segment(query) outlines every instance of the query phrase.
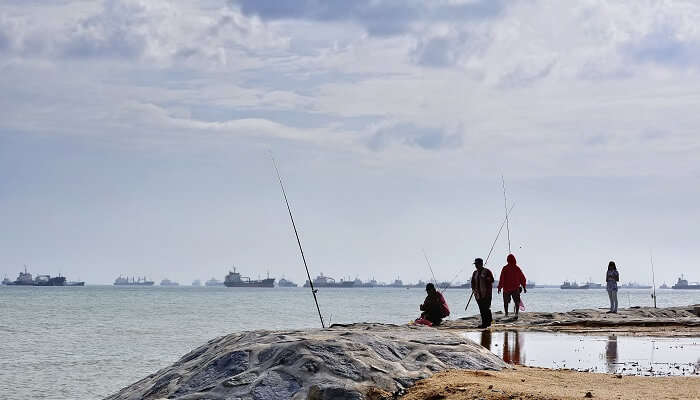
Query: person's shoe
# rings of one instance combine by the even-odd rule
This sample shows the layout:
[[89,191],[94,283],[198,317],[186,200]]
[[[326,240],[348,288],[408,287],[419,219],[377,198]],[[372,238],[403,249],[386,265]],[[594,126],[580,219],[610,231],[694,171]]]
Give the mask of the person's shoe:
[[610,310],[611,311],[604,312],[607,314],[614,313],[614,312]]

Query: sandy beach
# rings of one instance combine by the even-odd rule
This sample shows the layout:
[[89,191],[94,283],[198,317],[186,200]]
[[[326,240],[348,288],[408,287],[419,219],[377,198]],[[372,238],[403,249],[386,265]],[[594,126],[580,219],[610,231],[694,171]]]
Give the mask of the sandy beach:
[[528,367],[517,367],[500,371],[485,371],[451,370],[438,373],[427,379],[418,382],[400,399],[407,400],[443,399],[450,400],[483,399],[493,400],[500,399],[553,399],[562,400],[591,398],[598,399],[627,399],[631,400],[646,399],[668,400],[673,399],[700,399],[700,377],[645,377],[579,372],[568,370],[556,370]]

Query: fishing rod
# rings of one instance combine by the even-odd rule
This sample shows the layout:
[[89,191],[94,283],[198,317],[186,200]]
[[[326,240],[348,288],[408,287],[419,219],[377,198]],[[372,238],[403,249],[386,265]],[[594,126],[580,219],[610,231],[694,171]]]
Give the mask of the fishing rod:
[[652,296],[654,303],[654,308],[657,308],[657,302],[655,288],[656,288],[655,283],[654,269],[653,256],[651,249],[650,250],[650,258],[652,274],[652,285],[653,291]]
[[[449,282],[447,287],[451,286],[452,282],[454,282],[464,269],[464,267],[462,267],[457,273]],[[489,253],[489,258],[491,253],[492,252],[495,245],[495,242],[494,242]],[[508,214],[510,214],[515,205],[515,203],[513,203],[510,210],[509,209]],[[501,230],[502,230],[503,225],[502,223]],[[500,235],[500,229],[499,231],[499,237]],[[498,239],[498,235],[497,237],[496,241]],[[487,260],[488,262],[488,258],[487,256]]]
[[435,277],[433,270],[426,253],[424,249],[422,249],[424,257],[430,269],[431,275],[432,273],[433,280],[438,291],[441,292],[439,289],[439,285]]
[[507,204],[506,190],[504,177],[502,174],[502,182],[504,201],[504,208],[506,212],[506,219],[505,217],[507,230],[508,246],[508,253],[511,254],[511,244],[510,237],[509,222]]
[[[511,207],[506,213],[506,218],[501,225],[499,229],[496,237],[492,244],[491,248],[488,254],[483,266],[486,267],[496,243],[498,240],[504,226],[507,222],[509,214],[510,214],[515,206],[514,202]],[[466,311],[474,294],[474,289],[472,286],[471,294],[468,301],[467,305],[465,307],[465,311]]]
[[280,185],[283,196],[285,201],[296,238],[300,252],[306,271],[311,290],[318,313],[322,326],[322,328],[325,328],[325,324],[321,313],[316,294],[317,290],[314,288],[313,284],[300,240],[299,236],[293,217],[290,206],[283,183],[275,158],[271,154],[271,157]]

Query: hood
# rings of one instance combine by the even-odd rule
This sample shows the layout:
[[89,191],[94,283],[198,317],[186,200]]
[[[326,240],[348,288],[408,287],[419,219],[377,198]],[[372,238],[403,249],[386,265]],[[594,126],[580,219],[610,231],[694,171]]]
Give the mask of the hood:
[[514,255],[513,254],[509,254],[507,257],[507,264],[510,265],[516,265],[516,259]]

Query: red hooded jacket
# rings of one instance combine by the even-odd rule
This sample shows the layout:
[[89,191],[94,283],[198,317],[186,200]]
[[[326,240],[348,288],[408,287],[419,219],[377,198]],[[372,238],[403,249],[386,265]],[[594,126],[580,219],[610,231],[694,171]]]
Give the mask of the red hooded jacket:
[[515,257],[511,253],[507,257],[507,265],[502,268],[499,280],[498,289],[502,289],[506,292],[512,292],[516,290],[521,286],[526,288],[526,278],[521,269],[517,266]]

